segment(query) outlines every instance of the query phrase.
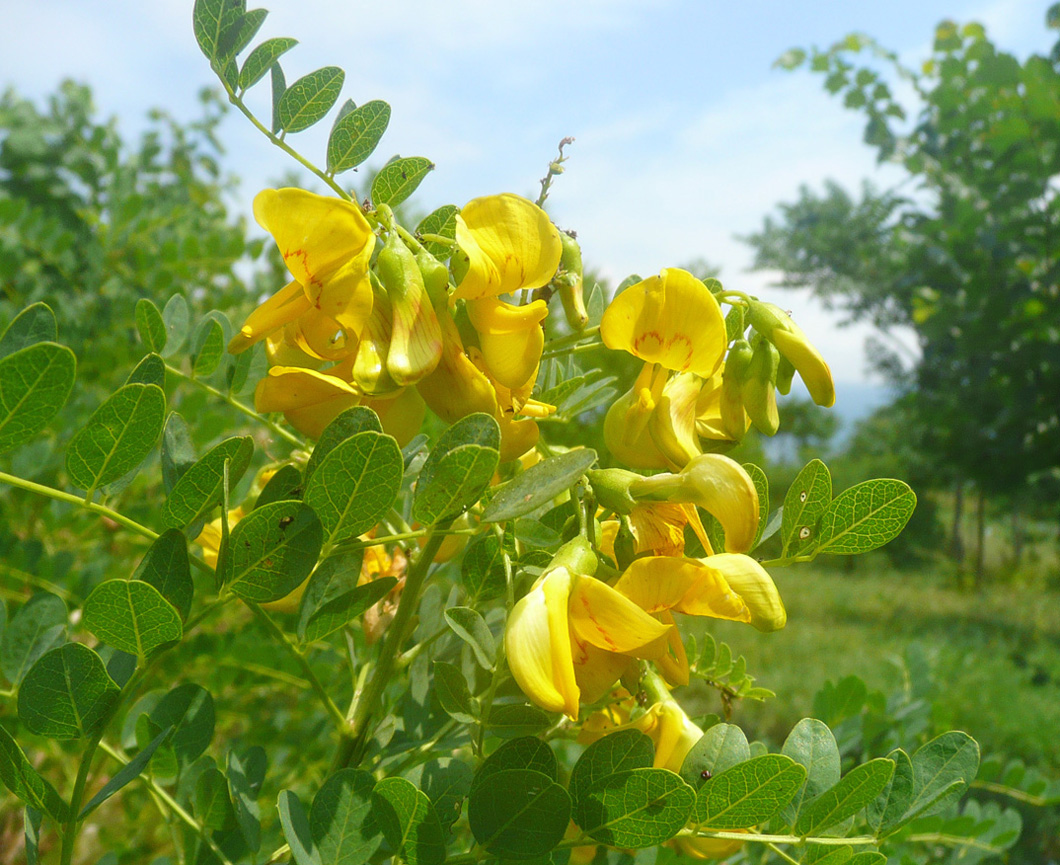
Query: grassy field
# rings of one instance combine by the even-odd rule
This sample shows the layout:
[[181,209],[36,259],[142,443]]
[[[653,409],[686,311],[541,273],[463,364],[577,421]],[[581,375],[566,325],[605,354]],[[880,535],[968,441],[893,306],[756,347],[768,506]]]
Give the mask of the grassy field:
[[[980,741],[984,754],[1001,752],[1060,774],[1060,750],[1056,745],[1060,722],[1060,593],[1031,585],[988,583],[981,593],[957,589],[953,580],[936,573],[892,570],[883,559],[866,558],[852,570],[815,565],[778,570],[774,575],[790,614],[785,631],[765,635],[737,623],[709,622],[710,633],[747,657],[749,672],[779,696],[762,704],[746,702],[736,708],[734,718],[750,735],[780,743],[797,719],[812,714],[813,695],[826,681],[857,673],[872,689],[890,693],[903,684],[901,658],[910,644],[918,640],[934,663],[939,688],[933,699],[938,727],[964,729]],[[702,693],[701,710],[719,712],[720,702],[714,692]]]

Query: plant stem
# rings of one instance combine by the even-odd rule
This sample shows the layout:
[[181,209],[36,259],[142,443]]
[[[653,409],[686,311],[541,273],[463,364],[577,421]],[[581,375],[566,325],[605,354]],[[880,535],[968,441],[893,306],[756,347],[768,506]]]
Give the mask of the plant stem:
[[187,374],[178,368],[166,363],[165,369],[188,382],[194,384],[219,399],[246,416],[264,425],[274,433],[296,447],[303,448],[307,446],[305,441],[282,426],[257,412],[251,407],[201,380]]
[[306,680],[317,695],[341,732],[346,733],[348,725],[346,720],[327,692],[304,655],[287,635],[258,604],[248,601],[244,601],[258,619],[299,665]]
[[766,843],[767,848],[783,859],[791,865],[801,865],[798,861],[786,853],[779,847],[772,843]]
[[[185,810],[161,787],[148,776],[141,775],[139,780],[146,785],[153,794],[170,809],[173,814],[199,835],[202,840],[224,865],[232,865],[232,863],[210,838],[208,830]],[[121,753],[101,740],[99,746],[107,755],[123,765],[129,762]]]
[[54,499],[68,503],[89,511],[102,515],[151,540],[157,539],[159,535],[151,529],[120,513],[102,505],[48,486],[39,484],[4,472],[0,472],[0,482]]
[[71,865],[72,861],[79,823],[79,816],[92,761],[100,742],[101,734],[90,742],[81,759],[70,800],[68,818],[62,829],[62,840],[60,858],[61,865]]
[[754,842],[797,845],[810,844],[818,844],[824,846],[838,846],[849,845],[853,846],[874,845],[878,843],[878,839],[873,836],[827,837],[805,837],[794,835],[779,835],[748,833],[734,831],[684,830],[676,837],[695,837]]
[[355,703],[349,729],[345,733],[334,761],[338,768],[358,764],[363,758],[372,723],[383,695],[390,681],[395,664],[407,637],[413,615],[418,605],[422,589],[434,558],[445,537],[444,531],[451,521],[428,534],[428,539],[406,576],[406,580],[395,616],[388,628],[377,664],[363,692]]
[[558,353],[558,350],[585,341],[583,340],[592,339],[598,336],[600,331],[600,326],[598,325],[575,333],[549,341],[544,345],[543,357],[547,356],[551,353]]

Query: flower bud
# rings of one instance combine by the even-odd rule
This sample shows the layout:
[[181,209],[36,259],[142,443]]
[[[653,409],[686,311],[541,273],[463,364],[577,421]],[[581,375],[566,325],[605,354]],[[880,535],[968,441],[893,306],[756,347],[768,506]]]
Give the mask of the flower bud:
[[589,320],[584,301],[583,274],[583,266],[580,248],[574,236],[561,231],[560,236],[562,251],[560,263],[560,275],[552,283],[557,286],[568,325],[575,331],[583,331]]
[[753,351],[747,339],[740,338],[734,342],[730,348],[724,365],[719,409],[723,428],[731,439],[738,442],[743,438],[747,428],[747,416],[743,402],[742,389],[744,380],[753,355]]
[[745,410],[758,430],[769,436],[775,435],[779,427],[779,415],[776,403],[775,382],[780,356],[773,344],[763,338],[758,341],[754,348],[741,389],[741,393]]
[[801,330],[787,314],[774,304],[756,301],[751,303],[748,312],[750,322],[757,331],[774,344],[779,351],[792,365],[799,374],[816,404],[826,407],[834,406],[835,398],[834,383],[827,363]]

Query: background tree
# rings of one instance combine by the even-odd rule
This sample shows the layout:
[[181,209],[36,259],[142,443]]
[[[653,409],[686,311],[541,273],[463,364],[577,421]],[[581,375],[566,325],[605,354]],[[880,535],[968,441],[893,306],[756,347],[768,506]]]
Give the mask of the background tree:
[[[1060,462],[1060,300],[1057,249],[1060,209],[1053,180],[1060,171],[1060,99],[1059,48],[1049,58],[1034,55],[1023,61],[996,48],[978,23],[959,27],[948,20],[937,27],[932,56],[919,72],[908,68],[867,36],[853,35],[827,50],[791,50],[779,63],[789,70],[805,66],[825,76],[825,88],[867,116],[865,139],[881,159],[904,167],[911,190],[905,196],[864,187],[858,199],[830,183],[822,196],[806,190],[749,240],[756,249],[756,267],[781,269],[785,286],[809,286],[818,297],[857,320],[870,321],[882,331],[903,324],[914,331],[921,356],[904,361],[896,350],[877,345],[876,365],[913,391],[911,421],[924,447],[938,459],[937,481],[972,479],[978,488],[981,536],[985,496],[1011,495]],[[918,99],[912,123],[892,88],[898,78]],[[1053,7],[1046,18],[1049,28],[1060,27],[1060,9]],[[976,569],[982,573],[982,543]]]

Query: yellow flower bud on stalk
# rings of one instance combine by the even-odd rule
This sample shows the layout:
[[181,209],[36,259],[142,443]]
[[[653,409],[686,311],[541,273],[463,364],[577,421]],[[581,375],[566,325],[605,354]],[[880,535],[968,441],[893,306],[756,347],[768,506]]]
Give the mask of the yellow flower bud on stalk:
[[745,375],[741,390],[744,407],[755,426],[761,432],[770,436],[775,435],[779,428],[779,414],[776,403],[775,382],[780,356],[773,344],[763,338],[754,346],[752,356]]
[[826,407],[834,406],[835,398],[834,384],[829,367],[821,355],[787,313],[772,303],[754,301],[748,308],[749,321],[755,329],[776,346],[782,356],[787,359],[799,374],[816,404]]
[[721,424],[727,435],[734,441],[741,441],[747,429],[747,415],[743,401],[743,385],[754,351],[746,339],[741,338],[733,342],[729,350],[724,366],[719,407]]
[[583,274],[583,265],[580,247],[574,235],[561,230],[560,235],[562,250],[560,262],[561,273],[553,282],[559,292],[567,324],[575,331],[582,331],[588,323],[589,318],[584,301]]

